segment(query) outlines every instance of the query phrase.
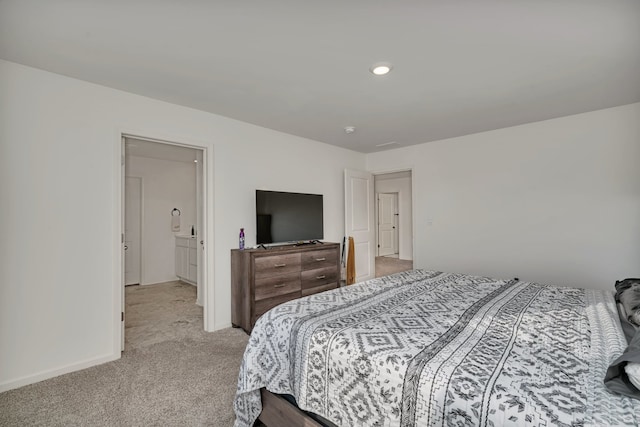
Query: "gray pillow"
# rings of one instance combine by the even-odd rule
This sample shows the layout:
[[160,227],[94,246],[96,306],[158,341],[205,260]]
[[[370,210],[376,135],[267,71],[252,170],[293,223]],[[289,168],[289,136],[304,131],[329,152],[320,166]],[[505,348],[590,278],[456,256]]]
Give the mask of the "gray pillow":
[[616,289],[616,299],[623,307],[627,317],[627,321],[637,327],[640,327],[640,279],[633,278],[629,278],[621,281],[616,281],[615,287]]

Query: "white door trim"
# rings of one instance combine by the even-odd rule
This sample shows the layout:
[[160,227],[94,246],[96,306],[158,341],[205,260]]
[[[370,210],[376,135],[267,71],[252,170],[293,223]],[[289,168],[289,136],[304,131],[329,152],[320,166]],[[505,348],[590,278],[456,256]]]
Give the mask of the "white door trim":
[[203,240],[202,251],[203,265],[202,276],[204,331],[215,331],[215,313],[214,296],[215,286],[213,273],[215,266],[213,253],[214,241],[214,175],[211,169],[214,164],[214,153],[213,146],[201,141],[196,141],[187,137],[159,135],[154,131],[134,130],[121,128],[116,130],[114,138],[114,163],[113,238],[113,257],[114,261],[113,270],[114,283],[113,288],[113,359],[120,358],[123,335],[121,317],[123,306],[124,291],[123,287],[124,275],[122,236],[124,229],[123,207],[124,177],[124,138],[132,138],[173,145],[181,146],[201,150],[203,159],[202,166],[203,183],[201,192],[203,201],[203,227],[201,240]]

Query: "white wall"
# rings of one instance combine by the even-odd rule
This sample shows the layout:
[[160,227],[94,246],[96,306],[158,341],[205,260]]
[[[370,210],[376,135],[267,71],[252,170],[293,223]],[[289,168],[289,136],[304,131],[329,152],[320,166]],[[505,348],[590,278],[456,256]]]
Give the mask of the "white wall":
[[256,188],[324,194],[325,241],[340,241],[344,233],[343,168],[365,169],[365,155],[285,134],[196,110],[150,99],[0,60],[0,197],[1,203],[0,238],[0,391],[119,357],[119,323],[115,316],[120,296],[118,271],[120,266],[120,133],[205,146],[210,170],[206,182],[211,227],[205,235],[209,248],[211,288],[207,295],[207,329],[217,329],[230,325],[230,249],[236,247],[239,228],[246,227],[248,245],[255,245],[254,202]]
[[413,240],[412,217],[412,203],[411,205],[412,192],[410,172],[397,173],[374,175],[376,198],[378,193],[398,193],[398,210],[399,216],[398,220],[399,226],[399,258],[405,260],[413,260]]
[[640,104],[625,106],[364,156],[357,153],[188,108],[146,98],[0,60],[0,324],[0,391],[119,357],[119,322],[113,320],[120,296],[118,270],[120,266],[120,132],[207,147],[207,162],[211,167],[206,183],[211,227],[205,236],[210,248],[212,288],[207,297],[208,330],[230,325],[230,249],[236,247],[239,227],[246,227],[248,245],[255,245],[254,192],[256,188],[324,194],[325,241],[340,241],[344,233],[343,168],[377,171],[413,168],[415,230],[414,265],[420,267],[536,280],[551,283],[610,288],[616,278],[640,275],[640,167]]
[[[152,284],[176,280],[175,269],[175,235],[191,235],[191,225],[196,225],[196,164],[192,162],[173,161],[134,156],[127,156],[127,176],[141,177],[143,186],[142,197],[143,214],[142,223],[143,238],[142,247],[142,285]],[[171,232],[171,213],[174,208],[180,209],[181,228],[179,232]]]
[[598,111],[367,155],[368,171],[413,167],[414,203],[414,263],[415,267],[509,278],[513,277],[552,284],[592,288],[613,289],[615,279],[640,276],[640,103]]

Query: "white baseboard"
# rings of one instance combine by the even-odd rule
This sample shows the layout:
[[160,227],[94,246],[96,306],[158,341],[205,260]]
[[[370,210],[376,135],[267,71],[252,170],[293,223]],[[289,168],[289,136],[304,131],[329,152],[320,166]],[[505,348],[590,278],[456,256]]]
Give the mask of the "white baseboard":
[[116,354],[111,354],[90,359],[76,363],[70,364],[62,367],[44,371],[34,374],[25,376],[0,383],[0,393],[21,387],[72,372],[84,369],[119,359],[121,356],[120,351]]
[[220,325],[216,325],[215,324],[214,329],[212,332],[218,331],[219,330],[228,328],[232,327],[232,326],[231,322],[230,322]]

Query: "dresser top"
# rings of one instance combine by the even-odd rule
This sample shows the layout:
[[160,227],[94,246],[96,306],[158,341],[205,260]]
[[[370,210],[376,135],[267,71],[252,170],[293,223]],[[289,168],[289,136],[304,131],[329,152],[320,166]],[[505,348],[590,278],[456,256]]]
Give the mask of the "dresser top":
[[255,248],[247,248],[243,250],[237,249],[232,249],[233,252],[261,253],[268,254],[274,254],[290,252],[296,252],[318,250],[339,247],[340,243],[328,242],[324,242],[322,243],[308,244],[296,245],[292,244],[272,246],[266,246],[266,249],[261,247]]

